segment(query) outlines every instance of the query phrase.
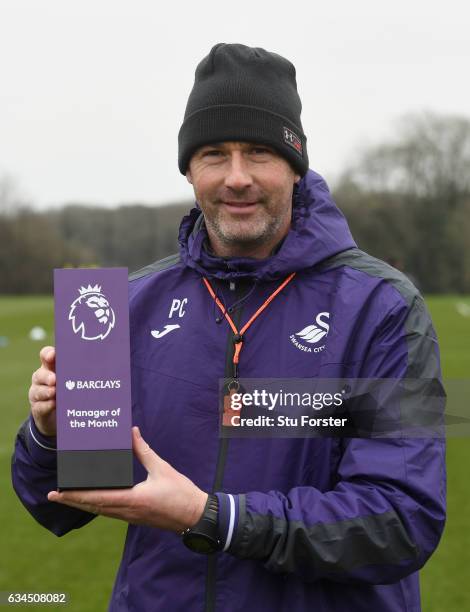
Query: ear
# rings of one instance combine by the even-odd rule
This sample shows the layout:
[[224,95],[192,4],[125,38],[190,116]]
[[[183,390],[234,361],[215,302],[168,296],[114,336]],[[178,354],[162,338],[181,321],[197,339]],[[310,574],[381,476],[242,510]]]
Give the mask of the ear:
[[191,184],[192,184],[193,180],[192,182],[192,178],[189,168],[186,173],[186,177],[188,182]]
[[295,174],[294,179],[294,183],[296,184],[301,180],[301,176],[297,174]]

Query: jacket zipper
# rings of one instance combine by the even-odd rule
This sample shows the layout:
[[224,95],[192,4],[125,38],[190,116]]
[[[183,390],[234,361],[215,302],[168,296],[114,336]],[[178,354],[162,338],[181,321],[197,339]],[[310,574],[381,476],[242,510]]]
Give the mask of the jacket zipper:
[[[206,587],[205,612],[215,612],[215,591],[216,579],[217,559],[220,552],[212,555],[208,555],[207,562]],[[229,438],[220,438],[217,458],[215,475],[212,492],[220,491],[222,487],[225,466],[229,442]],[[233,341],[234,335],[231,329],[229,328],[226,351],[225,378],[230,378],[234,376],[233,355],[234,357],[235,346]],[[243,297],[245,289],[243,282],[239,281],[236,283],[233,281],[229,281],[229,289],[234,292],[234,301],[237,301]],[[233,321],[237,328],[239,328],[243,309],[243,305],[239,307],[231,315]]]

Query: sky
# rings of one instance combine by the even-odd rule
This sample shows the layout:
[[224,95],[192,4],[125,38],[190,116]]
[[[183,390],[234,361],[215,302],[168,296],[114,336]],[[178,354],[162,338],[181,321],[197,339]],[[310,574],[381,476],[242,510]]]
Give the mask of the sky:
[[387,2],[338,0],[334,2],[258,0],[174,2],[137,0],[0,0],[0,181],[8,181],[23,198],[39,209],[74,202],[105,205],[132,203],[161,204],[192,199],[192,189],[177,168],[177,138],[197,64],[217,42],[238,43],[265,48],[287,57],[296,66],[298,90],[303,103],[302,122],[307,138],[310,165],[332,185],[346,165],[353,163],[360,150],[395,135],[397,119],[405,113],[429,111],[470,116],[470,35],[470,6],[460,0],[441,2],[415,0]]

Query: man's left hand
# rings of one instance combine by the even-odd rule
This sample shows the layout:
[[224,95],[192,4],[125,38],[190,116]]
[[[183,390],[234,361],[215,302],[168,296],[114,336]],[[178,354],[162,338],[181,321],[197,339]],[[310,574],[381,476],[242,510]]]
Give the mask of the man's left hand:
[[130,489],[112,489],[67,491],[63,492],[52,491],[47,494],[49,501],[61,503],[92,513],[123,520],[132,524],[141,524],[178,532],[197,523],[203,512],[208,495],[185,476],[177,471],[168,463],[158,456],[142,438],[138,427],[132,427],[133,451],[148,473],[147,479]]

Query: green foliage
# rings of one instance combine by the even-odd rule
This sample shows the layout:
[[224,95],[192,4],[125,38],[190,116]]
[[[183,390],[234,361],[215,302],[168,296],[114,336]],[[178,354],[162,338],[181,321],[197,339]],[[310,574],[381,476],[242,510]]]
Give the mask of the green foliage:
[[[10,458],[17,429],[28,415],[27,391],[32,371],[38,367],[38,351],[43,344],[53,344],[53,308],[51,298],[46,297],[0,298],[0,335],[9,337],[9,344],[0,350],[0,387],[2,391],[3,422],[0,432],[0,488],[2,492],[0,511],[1,537],[4,553],[0,571],[0,590],[67,591],[72,601],[66,608],[71,612],[96,612],[106,609],[122,551],[126,527],[124,523],[99,517],[81,529],[58,538],[37,524],[22,506],[10,485]],[[467,439],[449,439],[448,444],[448,520],[443,538],[436,552],[421,573],[423,612],[459,612],[470,608],[470,593],[467,588],[470,544],[470,495],[466,468],[470,459],[470,447]],[[434,296],[426,299],[440,342],[443,371],[446,378],[469,378],[470,352],[467,340],[470,336],[470,318],[459,314],[455,308],[458,301],[470,305],[470,297],[454,296]],[[47,340],[39,344],[28,340],[28,332],[36,324],[48,331]]]

